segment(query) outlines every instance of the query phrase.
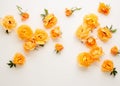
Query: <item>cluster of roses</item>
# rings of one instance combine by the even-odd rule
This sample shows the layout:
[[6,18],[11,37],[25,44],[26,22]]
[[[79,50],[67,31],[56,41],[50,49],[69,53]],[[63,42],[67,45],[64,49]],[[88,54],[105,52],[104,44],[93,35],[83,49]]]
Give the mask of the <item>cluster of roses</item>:
[[[76,31],[76,37],[84,43],[90,50],[89,52],[84,52],[80,53],[77,57],[77,61],[80,66],[88,67],[93,63],[97,61],[100,61],[100,57],[104,54],[102,47],[98,46],[96,40],[93,36],[90,36],[90,34],[93,30],[97,28],[98,29],[97,32],[98,37],[101,41],[106,42],[112,37],[112,33],[116,32],[116,29],[112,29],[112,25],[111,27],[104,26],[106,27],[100,27],[100,25],[98,21],[98,17],[94,14],[87,14],[89,15],[85,15],[83,20],[83,24],[79,26],[79,27]],[[104,72],[110,72],[110,74],[115,76],[117,73],[116,68],[115,68],[112,60],[111,60],[108,59],[104,60],[101,66],[101,70]],[[110,13],[110,7],[107,5],[103,3],[100,3],[98,8],[98,12],[102,14],[107,15]],[[119,54],[119,50],[118,50],[117,46],[115,46],[111,48],[111,51],[110,49],[111,54],[115,55]]]
[[[46,43],[48,41],[49,37],[48,33],[43,29],[39,29],[39,28],[34,31],[36,32],[33,32],[30,26],[23,24],[19,26],[18,27],[17,26],[17,23],[15,19],[12,15],[9,15],[5,16],[5,17],[1,19],[1,26],[5,29],[6,33],[8,33],[12,31],[12,30],[17,27],[17,28],[17,34],[19,38],[23,41],[24,41],[23,44],[24,51],[27,52],[34,50],[37,48],[41,46],[43,47]],[[42,20],[45,28],[47,29],[51,29],[50,33],[50,37],[54,40],[55,40],[60,38],[62,34],[59,26],[55,26],[57,22],[57,17],[53,14],[49,14],[47,9],[44,9],[45,13],[46,14],[42,14],[40,15],[44,18]],[[9,68],[13,67],[16,67],[16,65],[21,65],[25,63],[25,57],[20,53],[16,53],[14,56],[13,60],[10,60],[8,64],[11,67]],[[19,6],[17,6],[18,11],[19,10],[21,18],[22,21],[26,21],[29,17],[29,14],[27,12],[23,12],[21,7]],[[58,53],[64,49],[62,48],[64,48],[62,44],[58,43],[55,44],[55,49],[56,53]]]

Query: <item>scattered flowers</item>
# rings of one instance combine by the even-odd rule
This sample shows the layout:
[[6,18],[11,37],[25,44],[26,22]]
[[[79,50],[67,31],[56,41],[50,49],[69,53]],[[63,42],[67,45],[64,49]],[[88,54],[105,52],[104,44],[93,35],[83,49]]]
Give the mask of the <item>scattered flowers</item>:
[[29,17],[29,15],[26,11],[25,13],[21,7],[17,5],[18,6],[16,6],[18,10],[20,13],[21,19],[22,21],[26,21]]
[[70,16],[76,11],[81,10],[81,8],[79,8],[75,7],[70,9],[66,8],[65,11],[65,15],[69,17]]
[[116,76],[117,72],[115,67],[114,69],[114,63],[110,60],[106,60],[102,63],[101,68],[101,70],[104,72],[110,72],[110,75],[112,75]]
[[45,13],[46,14],[41,14],[42,18],[43,16],[43,21],[45,28],[51,28],[56,25],[57,21],[57,19],[54,14],[49,14],[47,9],[44,9]]
[[55,43],[55,49],[56,53],[60,53],[64,48],[62,44],[57,43],[56,45]]
[[9,63],[6,63],[11,67],[9,68],[16,67],[16,65],[23,65],[25,62],[25,57],[20,53],[16,53],[14,56],[12,62],[10,59]]
[[2,19],[1,24],[6,31],[6,33],[10,33],[8,32],[10,31],[14,28],[15,28],[17,24],[15,19],[12,15],[8,15],[6,16]]
[[103,3],[99,3],[98,12],[102,14],[107,15],[110,13],[110,6],[102,2]]

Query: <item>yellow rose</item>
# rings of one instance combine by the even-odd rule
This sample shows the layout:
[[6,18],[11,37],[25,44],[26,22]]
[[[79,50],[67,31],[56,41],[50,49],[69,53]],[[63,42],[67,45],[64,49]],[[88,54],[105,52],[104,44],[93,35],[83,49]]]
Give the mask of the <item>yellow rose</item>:
[[37,44],[42,45],[43,45],[47,42],[48,38],[48,36],[47,32],[43,31],[45,30],[40,29],[36,29],[35,34],[34,32],[34,37]]
[[105,4],[106,3],[99,3],[98,12],[102,14],[107,15],[110,13],[110,6]]
[[45,28],[52,28],[55,24],[56,26],[57,20],[57,18],[53,15],[55,14],[49,14],[47,15],[46,15],[44,19],[43,20],[43,21]]
[[33,32],[31,28],[27,25],[22,25],[18,27],[17,32],[17,33],[20,39],[21,38],[23,40],[28,40],[33,36]]
[[57,53],[58,53],[64,49],[63,45],[58,43],[55,45],[55,49]]
[[28,40],[30,41],[26,41],[23,46],[25,51],[27,52],[31,50],[34,50],[36,47],[37,46],[35,41],[33,40]]
[[91,55],[94,60],[94,61],[99,60],[101,59],[99,58],[103,55],[103,51],[101,47],[95,46],[91,48],[90,53]]
[[50,35],[51,33],[51,38],[54,39],[56,39],[60,37],[61,35],[60,27],[55,27],[55,28],[51,30]]
[[102,28],[99,28],[98,31],[98,36],[100,39],[101,40],[104,42],[107,42],[112,36],[112,32],[111,34],[110,30],[106,27]]
[[25,57],[20,53],[16,53],[13,60],[13,63],[17,65],[23,65],[25,62]]
[[86,52],[82,52],[84,53],[80,53],[77,58],[77,60],[78,64],[86,67],[90,66],[93,62],[93,60],[90,54]]
[[16,27],[17,24],[13,16],[9,15],[5,16],[2,20],[2,26],[7,30],[11,30]]
[[98,21],[98,17],[94,14],[89,14],[84,16],[84,21],[83,19],[84,23],[85,24],[86,24],[89,29],[90,27],[92,31],[94,29],[99,25]]
[[78,29],[76,31],[76,37],[81,40],[84,40],[88,38],[90,31],[89,27],[88,29],[86,25],[80,25]]
[[109,72],[113,71],[114,65],[112,61],[110,60],[106,60],[102,63],[101,68],[103,72]]

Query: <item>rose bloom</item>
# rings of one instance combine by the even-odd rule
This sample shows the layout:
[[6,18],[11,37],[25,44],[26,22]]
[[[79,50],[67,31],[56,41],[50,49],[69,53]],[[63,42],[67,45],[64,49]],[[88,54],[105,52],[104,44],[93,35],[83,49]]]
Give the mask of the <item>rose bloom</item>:
[[20,53],[16,53],[14,56],[13,63],[17,65],[23,65],[25,62],[25,57]]
[[72,11],[71,9],[66,8],[65,11],[65,15],[67,16],[71,16],[73,12]]
[[112,55],[116,55],[120,52],[119,51],[117,46],[113,46],[111,49],[111,53]]
[[27,52],[35,49],[37,45],[35,41],[32,39],[30,40],[25,42],[23,46],[24,50]]
[[90,31],[89,27],[88,29],[87,26],[83,24],[84,25],[80,25],[78,29],[76,31],[76,37],[81,40],[84,40],[88,38]]
[[43,21],[45,28],[52,28],[55,24],[56,26],[57,20],[57,18],[53,15],[55,14],[49,14],[46,16],[45,17],[43,20]]
[[91,48],[90,53],[91,54],[93,59],[95,60],[93,61],[99,61],[101,56],[103,55],[103,51],[101,47],[95,46]]
[[106,27],[102,28],[99,28],[97,32],[98,32],[98,36],[100,39],[101,40],[104,42],[107,42],[112,36],[112,32],[111,34],[110,30]]
[[56,39],[60,37],[61,35],[60,27],[55,27],[55,28],[51,30],[50,35],[51,33],[51,38],[54,39]]
[[1,22],[3,27],[7,30],[11,30],[16,27],[17,24],[13,16],[9,15],[5,16],[2,20],[2,22]]
[[102,14],[107,15],[110,13],[110,6],[109,6],[104,3],[99,3],[98,12]]
[[84,23],[85,24],[86,24],[89,29],[90,27],[92,31],[94,29],[99,25],[98,21],[98,17],[94,14],[89,14],[84,16],[84,21],[83,19]]
[[36,43],[36,44],[43,45],[47,42],[48,38],[48,36],[47,32],[43,31],[45,30],[40,29],[36,29],[35,34],[34,32],[34,36]]
[[29,14],[25,12],[21,13],[21,20],[24,21],[28,19],[29,18]]
[[62,44],[57,43],[56,45],[55,43],[55,50],[58,52],[62,51],[64,48]]
[[22,25],[18,27],[17,32],[17,33],[20,39],[21,38],[23,40],[27,40],[31,38],[33,34],[33,32],[31,28],[27,25]]
[[102,63],[101,68],[101,70],[104,72],[109,72],[113,71],[114,65],[112,61],[110,60],[106,60]]
[[82,53],[80,53],[77,58],[77,60],[78,64],[86,67],[90,66],[93,62],[93,60],[90,54],[91,53],[84,52]]
[[95,38],[91,37],[88,37],[85,42],[85,44],[86,46],[91,48],[92,47],[97,45],[96,42]]

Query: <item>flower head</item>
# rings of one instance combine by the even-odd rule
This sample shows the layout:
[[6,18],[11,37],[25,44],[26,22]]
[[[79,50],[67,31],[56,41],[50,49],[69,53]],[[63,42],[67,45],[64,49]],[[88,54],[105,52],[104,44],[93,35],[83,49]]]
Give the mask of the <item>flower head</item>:
[[16,6],[19,12],[20,12],[21,18],[22,21],[26,21],[29,17],[29,14],[27,12],[23,12],[23,9],[21,7],[17,5],[18,6]]
[[53,14],[49,14],[47,9],[44,9],[45,13],[46,14],[41,14],[41,15],[43,18],[44,27],[47,28],[51,28],[56,25],[57,21],[57,19],[55,15]]
[[3,27],[7,30],[11,30],[16,27],[17,24],[13,16],[9,15],[5,16],[2,20],[2,22],[1,22]]
[[13,60],[13,63],[17,65],[23,65],[25,62],[25,57],[20,53],[16,53]]
[[89,36],[90,30],[91,29],[87,28],[87,26],[83,24],[84,25],[80,25],[78,29],[76,31],[76,37],[81,40],[86,40]]
[[34,37],[36,44],[40,45],[44,45],[47,41],[48,40],[48,36],[47,32],[43,31],[45,30],[40,29],[36,29],[35,34],[34,32]]
[[106,3],[99,3],[98,12],[102,14],[107,15],[110,13],[110,6],[105,4]]
[[92,55],[91,57],[90,53],[84,52],[82,53],[81,53],[77,56],[77,60],[78,64],[83,66],[86,67],[90,66],[93,62]]
[[97,15],[93,14],[87,14],[89,15],[85,15],[84,18],[84,24],[86,24],[88,28],[91,28],[91,30],[96,29],[94,28],[98,27],[99,23],[98,24],[98,19]]
[[103,51],[101,47],[95,46],[91,48],[90,53],[92,57],[94,60],[95,61],[99,61],[101,56],[103,55]]
[[98,31],[98,36],[100,39],[101,40],[104,42],[107,42],[112,36],[112,32],[111,34],[110,30],[106,27],[102,28],[99,28]]
[[55,28],[51,30],[50,35],[51,33],[51,38],[54,39],[56,39],[60,37],[62,33],[61,34],[60,27],[55,27]]
[[28,40],[33,36],[33,32],[31,28],[27,25],[22,25],[18,27],[17,32],[17,33],[20,39],[21,38],[23,40]]
[[91,48],[92,47],[97,45],[96,42],[95,38],[91,37],[88,37],[85,42],[86,46]]
[[75,7],[70,9],[66,8],[65,11],[65,15],[69,17],[70,16],[76,11],[82,9],[80,8]]
[[29,40],[25,42],[23,46],[25,51],[27,52],[35,49],[37,44],[36,43],[36,42],[32,40]]
[[102,71],[105,72],[111,72],[113,70],[114,66],[113,62],[110,60],[106,60],[102,63],[101,68],[102,66]]
[[57,53],[61,52],[64,48],[62,44],[57,43],[56,45],[55,43],[55,49],[56,53]]
[[119,51],[117,46],[113,46],[111,49],[111,53],[112,55],[116,55],[119,54]]

